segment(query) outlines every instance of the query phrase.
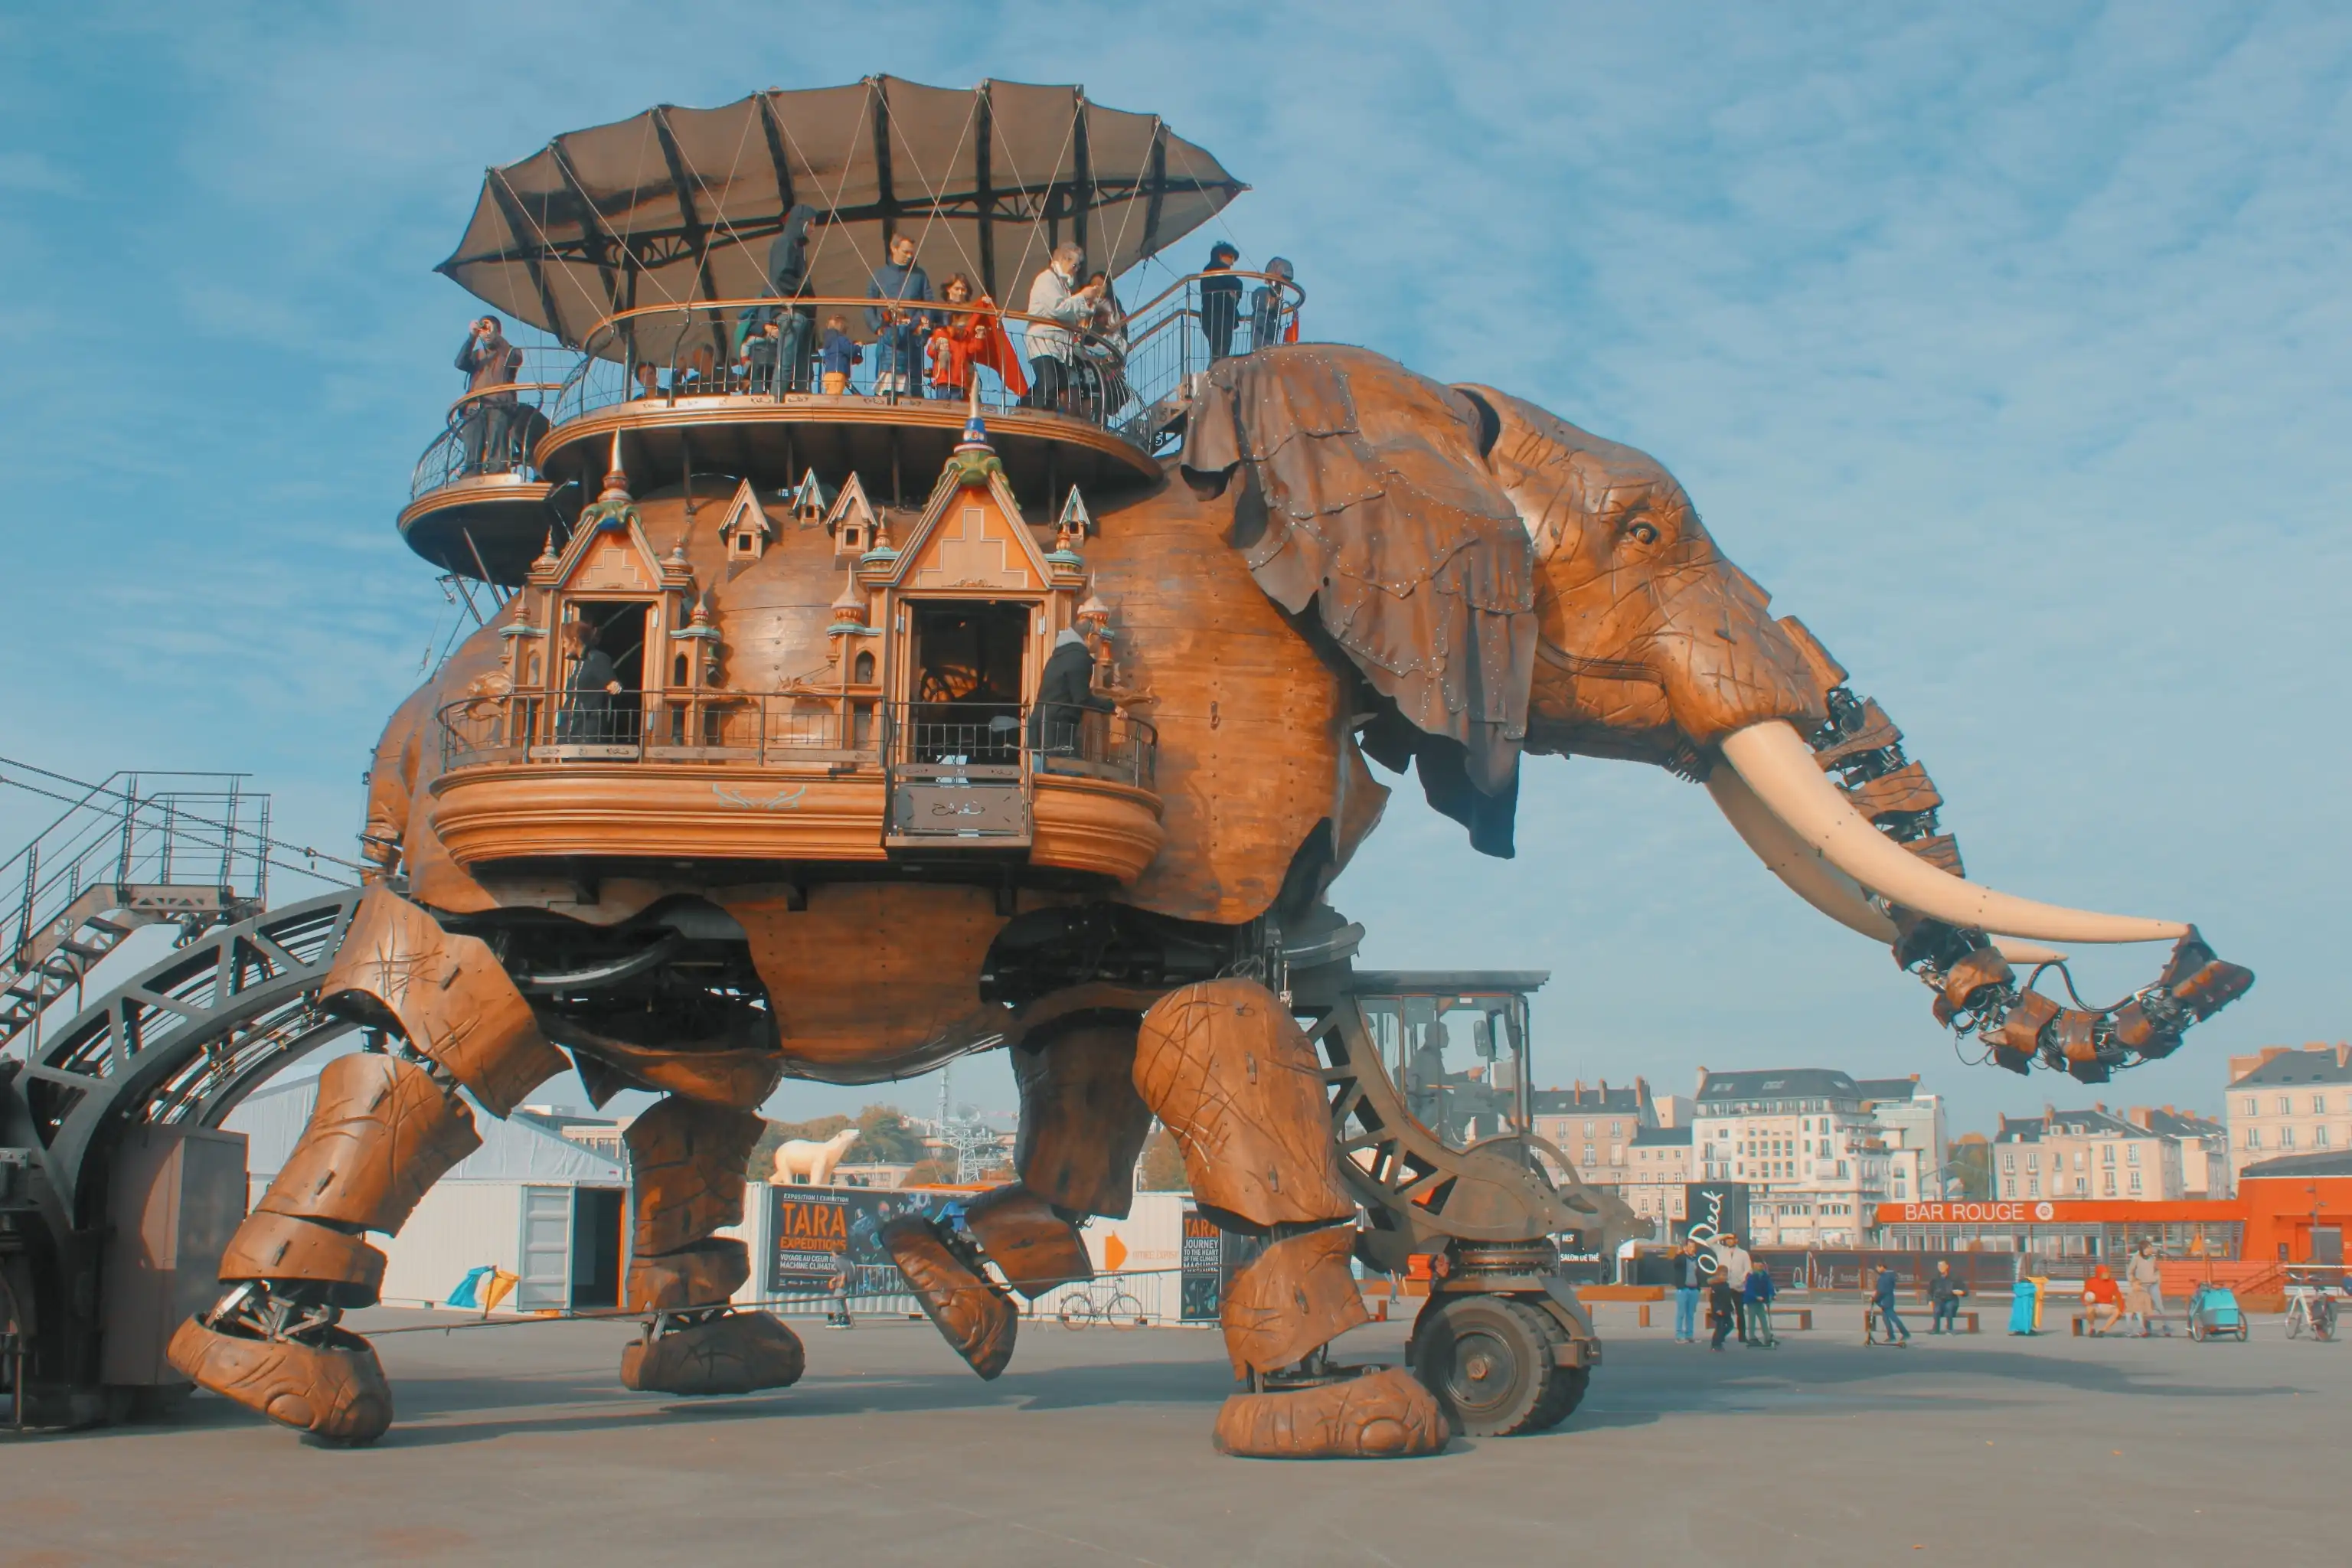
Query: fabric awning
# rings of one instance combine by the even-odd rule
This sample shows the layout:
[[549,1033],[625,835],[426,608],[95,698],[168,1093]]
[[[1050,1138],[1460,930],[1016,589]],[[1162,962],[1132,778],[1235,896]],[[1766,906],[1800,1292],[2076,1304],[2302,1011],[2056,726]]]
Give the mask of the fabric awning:
[[1244,189],[1206,151],[1175,135],[1155,116],[1095,106],[1078,87],[984,82],[975,89],[946,89],[876,76],[856,85],[794,91],[770,89],[714,110],[657,107],[627,120],[562,135],[530,159],[491,170],[457,250],[436,268],[491,306],[578,347],[598,320],[637,306],[760,296],[769,245],[795,203],[818,210],[809,250],[813,293],[862,298],[894,232],[911,234],[936,285],[962,271],[1006,307],[1017,310],[1054,245],[1067,237],[1086,247],[1088,267],[1118,275],[1199,226]]

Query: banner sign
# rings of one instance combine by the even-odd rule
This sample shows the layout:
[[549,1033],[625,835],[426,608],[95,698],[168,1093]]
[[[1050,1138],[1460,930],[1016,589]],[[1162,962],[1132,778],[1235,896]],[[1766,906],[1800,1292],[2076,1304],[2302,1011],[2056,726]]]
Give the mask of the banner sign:
[[[1675,1239],[1695,1238],[1704,1249],[1713,1247],[1720,1237],[1727,1234],[1738,1237],[1744,1246],[1750,1238],[1750,1199],[1748,1184],[1742,1182],[1685,1183],[1685,1218],[1674,1222],[1673,1230]],[[1702,1271],[1713,1273],[1712,1252],[1702,1252]]]
[[1223,1232],[1210,1220],[1199,1214],[1195,1205],[1187,1202],[1182,1214],[1180,1250],[1180,1321],[1189,1322],[1213,1322],[1220,1320],[1224,1270]]
[[[869,1294],[898,1278],[895,1265],[879,1243],[879,1232],[893,1220],[910,1214],[931,1219],[961,1219],[961,1207],[970,1194],[940,1191],[782,1186],[769,1189],[771,1253],[766,1285],[771,1295],[825,1295],[842,1288],[832,1282],[842,1278],[853,1294]],[[889,1290],[904,1289],[903,1284],[888,1284]]]

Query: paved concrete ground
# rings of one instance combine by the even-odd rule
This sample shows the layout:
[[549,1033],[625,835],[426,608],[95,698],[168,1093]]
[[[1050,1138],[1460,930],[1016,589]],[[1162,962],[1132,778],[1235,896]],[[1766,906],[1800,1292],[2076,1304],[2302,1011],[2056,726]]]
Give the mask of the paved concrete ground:
[[[1518,1564],[1595,1559],[1823,1564],[1937,1561],[2174,1563],[2340,1554],[2352,1517],[2346,1470],[2352,1347],[2284,1342],[2273,1319],[2247,1344],[1986,1337],[1865,1350],[1846,1331],[1792,1335],[1775,1352],[1682,1348],[1614,1305],[1601,1310],[1609,1355],[1584,1410],[1552,1436],[1465,1442],[1432,1460],[1290,1466],[1218,1458],[1207,1436],[1228,1382],[1213,1333],[1025,1327],[1012,1371],[992,1385],[973,1379],[925,1324],[868,1324],[848,1333],[805,1329],[813,1371],[798,1387],[772,1395],[695,1403],[624,1394],[613,1376],[625,1326],[587,1322],[384,1335],[379,1342],[397,1388],[401,1424],[372,1450],[323,1450],[206,1397],[163,1425],[0,1443],[0,1561],[776,1563]],[[1379,1324],[1342,1342],[1359,1358],[1401,1351],[1401,1327]],[[435,1322],[432,1313],[376,1311],[363,1328]]]

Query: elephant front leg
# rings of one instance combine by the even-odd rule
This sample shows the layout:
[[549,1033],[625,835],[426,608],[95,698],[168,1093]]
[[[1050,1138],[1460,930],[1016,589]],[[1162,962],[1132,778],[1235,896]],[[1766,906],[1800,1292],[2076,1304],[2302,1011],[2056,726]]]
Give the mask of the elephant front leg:
[[1223,1228],[1271,1239],[1265,1250],[1234,1279],[1221,1320],[1234,1371],[1251,1388],[1228,1398],[1216,1421],[1215,1443],[1229,1454],[1271,1458],[1391,1457],[1438,1452],[1448,1439],[1447,1422],[1429,1393],[1402,1368],[1346,1368],[1330,1363],[1324,1348],[1333,1338],[1370,1320],[1349,1265],[1356,1205],[1339,1183],[1320,1067],[1315,1051],[1281,1000],[1255,982],[1230,978],[1185,987],[1160,1000],[1143,1018],[1132,1074],[1136,1089],[1177,1140],[1200,1207]]
[[745,1243],[716,1234],[742,1217],[748,1159],[763,1129],[762,1118],[748,1109],[672,1095],[636,1119],[626,1131],[636,1224],[625,1289],[628,1309],[650,1313],[643,1334],[624,1350],[620,1379],[628,1389],[687,1394],[738,1394],[791,1385],[805,1369],[803,1342],[781,1320],[765,1311],[738,1311],[729,1302],[750,1276]]
[[231,1288],[213,1310],[182,1323],[168,1349],[173,1364],[200,1385],[330,1442],[365,1443],[380,1436],[392,1421],[393,1398],[368,1342],[339,1326],[342,1311],[377,1301],[386,1258],[364,1239],[367,1232],[396,1233],[433,1183],[481,1143],[460,1088],[501,1117],[564,1063],[539,1034],[528,1005],[484,942],[446,932],[423,910],[380,888],[363,900],[320,994],[324,1005],[382,1029],[397,1040],[394,1052],[365,1051],[333,1060],[320,1074],[316,1106],[300,1142],[224,1252],[218,1277]]
[[[1014,1048],[1013,1062],[1022,1094],[1021,1125],[1015,1150],[1016,1182],[992,1190],[967,1205],[961,1231],[911,1215],[886,1226],[881,1239],[926,1311],[949,1342],[985,1379],[1001,1374],[1013,1351],[1017,1315],[1006,1286],[1033,1300],[1061,1285],[1094,1277],[1077,1225],[1089,1213],[1122,1218],[1132,1206],[1132,1173],[1151,1118],[1134,1088],[1135,1015],[1094,1015],[1033,1037]],[[1001,1286],[985,1270],[992,1262],[1005,1278]]]

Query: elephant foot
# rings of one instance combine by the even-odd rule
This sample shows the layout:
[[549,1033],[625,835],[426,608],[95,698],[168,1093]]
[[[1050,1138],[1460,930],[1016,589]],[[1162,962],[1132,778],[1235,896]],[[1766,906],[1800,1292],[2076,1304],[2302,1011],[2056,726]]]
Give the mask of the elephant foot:
[[312,1329],[302,1339],[244,1337],[191,1317],[175,1332],[166,1351],[171,1363],[200,1386],[286,1426],[331,1444],[355,1446],[372,1443],[389,1427],[394,1415],[391,1393],[373,1347],[362,1337],[332,1326]]
[[802,1376],[806,1363],[802,1341],[780,1320],[770,1313],[722,1311],[713,1316],[657,1312],[645,1335],[624,1349],[620,1372],[622,1384],[631,1390],[688,1395],[737,1394],[791,1385]]
[[930,1222],[910,1215],[892,1222],[882,1230],[880,1239],[930,1320],[949,1342],[983,1379],[995,1379],[1008,1364],[1014,1347],[1017,1316],[1009,1296],[955,1250]]
[[1428,1455],[1443,1451],[1449,1438],[1449,1425],[1433,1397],[1414,1377],[1402,1368],[1374,1368],[1300,1387],[1234,1394],[1221,1407],[1213,1438],[1218,1450],[1230,1456],[1268,1458],[1381,1458]]

